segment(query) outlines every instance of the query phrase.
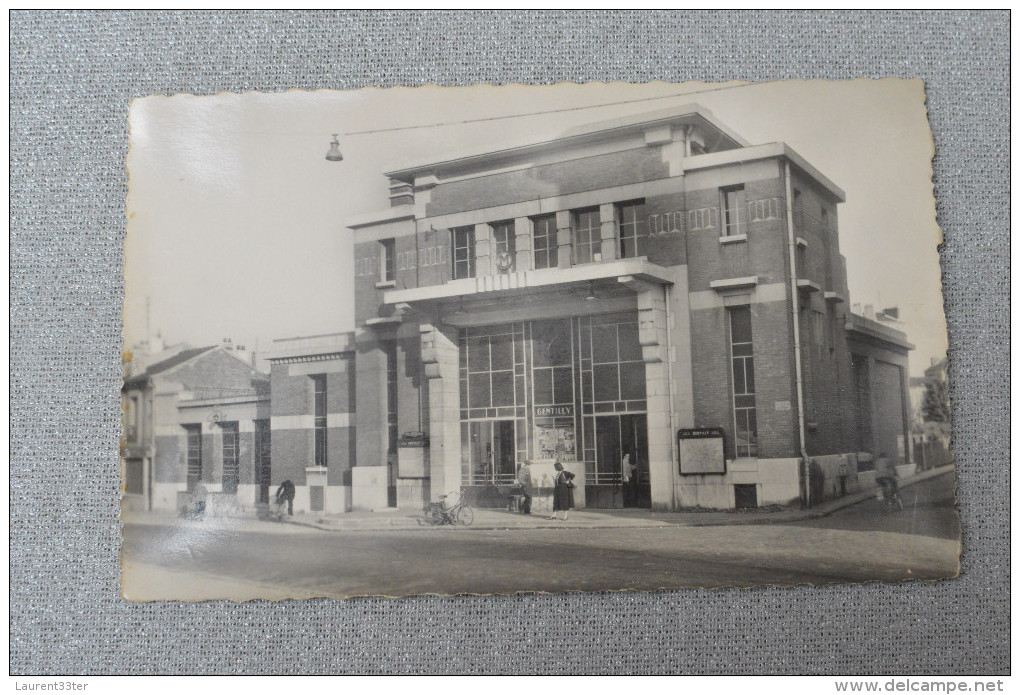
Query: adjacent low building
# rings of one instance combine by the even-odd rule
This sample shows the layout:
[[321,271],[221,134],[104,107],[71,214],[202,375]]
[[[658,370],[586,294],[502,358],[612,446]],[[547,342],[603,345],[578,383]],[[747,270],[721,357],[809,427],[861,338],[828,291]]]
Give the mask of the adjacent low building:
[[226,347],[214,346],[198,348],[180,347],[149,361],[145,367],[125,379],[121,397],[125,421],[122,457],[125,510],[179,510],[200,484],[211,496],[210,507],[220,503],[228,509],[250,507],[269,498],[270,453],[269,380]]

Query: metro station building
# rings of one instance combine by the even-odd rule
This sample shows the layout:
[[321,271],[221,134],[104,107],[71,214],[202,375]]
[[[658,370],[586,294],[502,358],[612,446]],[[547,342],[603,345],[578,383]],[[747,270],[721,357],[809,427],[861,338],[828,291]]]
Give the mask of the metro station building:
[[[849,312],[845,262],[839,247],[838,207],[846,198],[841,189],[785,143],[749,144],[697,104],[589,125],[531,145],[481,152],[386,173],[391,207],[346,222],[354,239],[355,331],[276,341],[268,354],[270,378],[209,347],[170,358],[125,381],[125,501],[139,508],[178,508],[198,484],[242,508],[264,504],[283,479],[296,484],[295,510],[325,514],[386,507],[418,509],[442,493],[460,489],[475,506],[506,505],[520,464],[529,460],[540,495],[550,489],[555,461],[577,474],[576,504],[586,508],[750,508],[844,495],[873,483],[872,458],[882,451],[911,464],[906,336],[886,323]],[[688,448],[678,436],[691,429],[715,434],[714,447]],[[627,485],[622,475],[625,454],[638,469]]]
[[[839,250],[838,207],[846,198],[838,186],[784,143],[750,145],[697,104],[573,129],[548,142],[463,156],[387,173],[391,208],[346,222],[354,234],[356,327],[346,365],[356,376],[344,382],[353,393],[351,457],[334,479],[351,487],[339,493],[353,508],[392,505],[416,507],[446,491],[460,488],[477,504],[498,504],[522,461],[529,460],[540,486],[549,485],[556,460],[578,475],[577,505],[610,508],[631,504],[659,509],[752,507],[848,493],[866,483],[868,463],[880,449],[909,462],[907,343],[904,333],[850,312],[844,259]],[[686,428],[721,428],[725,463],[706,474],[685,474],[678,460],[677,431]],[[629,496],[620,477],[625,453],[637,466],[637,485]],[[385,479],[389,500],[378,488]]]

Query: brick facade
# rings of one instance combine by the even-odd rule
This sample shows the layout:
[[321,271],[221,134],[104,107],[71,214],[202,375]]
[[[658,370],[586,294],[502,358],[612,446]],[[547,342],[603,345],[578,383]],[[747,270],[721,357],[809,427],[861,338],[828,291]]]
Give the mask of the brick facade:
[[[451,387],[460,328],[615,311],[631,311],[642,325],[649,431],[654,505],[670,508],[690,503],[733,506],[733,485],[757,485],[759,503],[787,502],[799,495],[800,455],[836,460],[894,442],[907,421],[901,393],[908,344],[893,331],[874,327],[866,340],[851,325],[844,260],[839,251],[837,208],[844,194],[784,145],[739,146],[696,108],[669,121],[615,123],[600,135],[390,173],[391,185],[403,190],[399,212],[355,224],[357,353],[357,465],[393,465],[388,452],[385,344],[397,344],[398,432],[426,431],[432,438],[432,479],[447,487],[460,462],[458,393]],[[746,308],[751,316],[757,448],[753,461],[737,462],[729,312]],[[684,480],[670,461],[672,427],[720,427],[734,472],[715,479]],[[621,258],[621,203],[642,202],[642,258]],[[476,276],[453,282],[452,228],[474,228]],[[534,219],[541,214],[555,217],[549,241],[559,257],[551,269],[534,269]],[[579,245],[578,210],[598,210],[598,223],[591,233],[602,246],[598,259]],[[498,269],[495,224],[510,221],[516,250],[510,269]],[[379,284],[381,239],[394,238],[395,274],[392,283]],[[695,155],[690,143],[714,143],[720,146]],[[681,296],[666,309],[661,287]],[[795,373],[800,365],[803,413]],[[653,404],[673,412],[652,414]],[[578,461],[591,475],[593,463]],[[791,250],[797,274],[791,279]]]

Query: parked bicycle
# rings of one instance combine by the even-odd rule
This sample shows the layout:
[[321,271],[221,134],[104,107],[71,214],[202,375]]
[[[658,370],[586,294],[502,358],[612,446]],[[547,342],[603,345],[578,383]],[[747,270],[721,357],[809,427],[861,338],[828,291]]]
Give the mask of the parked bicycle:
[[473,521],[473,509],[464,502],[463,497],[460,492],[451,492],[439,497],[437,501],[430,503],[426,511],[426,520],[429,525],[437,526],[442,525],[470,525]]

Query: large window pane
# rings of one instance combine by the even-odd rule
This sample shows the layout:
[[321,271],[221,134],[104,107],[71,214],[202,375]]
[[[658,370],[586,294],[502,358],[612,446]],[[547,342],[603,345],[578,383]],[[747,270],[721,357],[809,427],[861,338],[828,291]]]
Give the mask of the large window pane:
[[509,406],[514,405],[514,387],[512,371],[492,372],[492,407]]
[[469,374],[469,389],[470,407],[474,408],[485,407],[489,407],[491,398],[489,373]]
[[617,328],[615,324],[609,325],[592,325],[592,338],[593,358],[595,363],[601,363],[616,362],[619,358],[617,347]]
[[513,345],[512,336],[505,334],[490,337],[491,353],[491,369],[495,370],[512,369],[513,365]]
[[536,404],[549,404],[553,403],[553,388],[552,369],[546,368],[536,368],[533,373],[534,385],[534,400]]
[[554,214],[533,219],[534,239],[534,256],[536,269],[551,268],[556,267],[558,262],[557,234]]
[[611,364],[609,365],[595,365],[593,369],[594,383],[594,401],[614,401],[620,399],[619,388],[618,364]]
[[647,221],[643,202],[636,202],[618,205],[617,210],[619,222],[620,244],[621,258],[634,258],[645,254],[645,243],[647,236]]
[[468,339],[467,343],[468,355],[468,368],[470,372],[485,372],[490,369],[489,354],[489,342],[487,337],[473,337]]
[[745,388],[746,386],[744,370],[744,363],[742,359],[733,359],[733,389],[735,394],[742,394],[746,393]]
[[596,254],[601,254],[601,234],[599,213],[598,209],[591,209],[573,213],[575,258],[577,263],[588,263],[594,261]]
[[732,343],[747,343],[751,342],[751,317],[749,308],[745,307],[730,309],[731,329]]
[[629,363],[621,363],[620,368],[621,396],[621,400],[637,400],[644,399],[646,395],[645,380],[645,372],[643,362],[631,362]]
[[555,402],[563,404],[573,402],[572,370],[568,367],[559,367],[554,369],[554,394]]
[[639,335],[637,323],[618,324],[619,344],[620,353],[618,358],[622,361],[634,361],[642,359],[642,352],[639,340]]

